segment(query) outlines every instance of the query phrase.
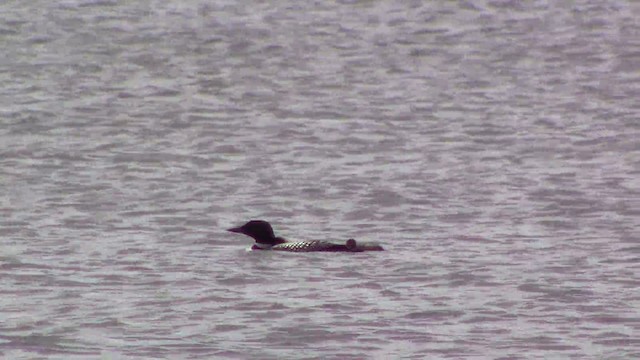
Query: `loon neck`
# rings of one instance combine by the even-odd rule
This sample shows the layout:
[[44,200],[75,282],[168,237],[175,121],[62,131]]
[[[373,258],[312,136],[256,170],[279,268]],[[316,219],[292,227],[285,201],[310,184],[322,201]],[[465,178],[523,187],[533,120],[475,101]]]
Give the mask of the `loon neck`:
[[257,250],[268,250],[275,245],[276,245],[288,242],[284,238],[278,237],[274,237],[266,241],[262,241],[255,239],[256,241],[252,247],[252,249]]
[[253,251],[254,250],[270,250],[273,245],[274,244],[270,244],[257,242],[252,246]]

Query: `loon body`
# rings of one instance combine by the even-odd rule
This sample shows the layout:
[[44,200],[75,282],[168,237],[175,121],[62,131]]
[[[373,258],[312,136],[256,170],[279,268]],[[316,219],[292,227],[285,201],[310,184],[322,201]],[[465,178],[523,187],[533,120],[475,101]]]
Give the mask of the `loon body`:
[[276,237],[272,228],[268,222],[261,220],[252,220],[242,226],[234,228],[228,229],[228,231],[246,235],[254,239],[255,243],[251,249],[254,250],[267,250],[297,252],[315,252],[319,251],[330,252],[351,252],[374,251],[380,251],[384,250],[380,245],[372,243],[359,243],[352,239],[348,240],[343,244],[326,241],[309,241],[289,242],[280,237]]

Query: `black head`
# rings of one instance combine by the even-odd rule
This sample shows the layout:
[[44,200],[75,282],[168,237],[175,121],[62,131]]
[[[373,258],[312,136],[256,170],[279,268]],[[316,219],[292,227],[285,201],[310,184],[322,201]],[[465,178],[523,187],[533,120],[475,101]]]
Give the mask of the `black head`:
[[252,220],[242,226],[234,228],[228,229],[228,231],[238,233],[244,234],[253,238],[256,242],[260,243],[269,244],[276,244],[280,242],[278,238],[275,237],[273,230],[271,226],[268,222],[261,220]]

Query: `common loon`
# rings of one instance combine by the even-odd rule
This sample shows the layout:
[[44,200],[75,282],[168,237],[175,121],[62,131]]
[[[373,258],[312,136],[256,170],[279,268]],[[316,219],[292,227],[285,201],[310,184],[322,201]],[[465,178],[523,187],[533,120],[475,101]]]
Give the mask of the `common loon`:
[[241,226],[229,229],[227,230],[231,232],[244,234],[254,239],[255,243],[251,249],[254,250],[268,250],[298,252],[314,252],[318,251],[333,252],[351,252],[374,251],[380,251],[384,250],[380,245],[373,243],[360,243],[352,239],[347,240],[344,244],[340,244],[327,241],[316,241],[318,240],[309,241],[289,242],[280,237],[276,237],[272,228],[268,222],[261,220],[252,220]]

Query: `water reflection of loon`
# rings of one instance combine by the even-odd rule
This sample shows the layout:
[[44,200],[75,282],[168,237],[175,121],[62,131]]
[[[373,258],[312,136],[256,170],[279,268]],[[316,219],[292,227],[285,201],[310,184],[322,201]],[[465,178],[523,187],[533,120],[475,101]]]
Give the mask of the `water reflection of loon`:
[[343,244],[326,241],[311,241],[289,242],[280,237],[276,237],[272,228],[268,222],[261,220],[252,220],[242,226],[229,229],[227,231],[244,234],[251,237],[256,241],[251,250],[270,250],[296,252],[313,252],[317,251],[334,252],[351,252],[374,251],[380,251],[384,250],[380,245],[373,243],[363,243],[357,242],[353,239],[349,239]]

